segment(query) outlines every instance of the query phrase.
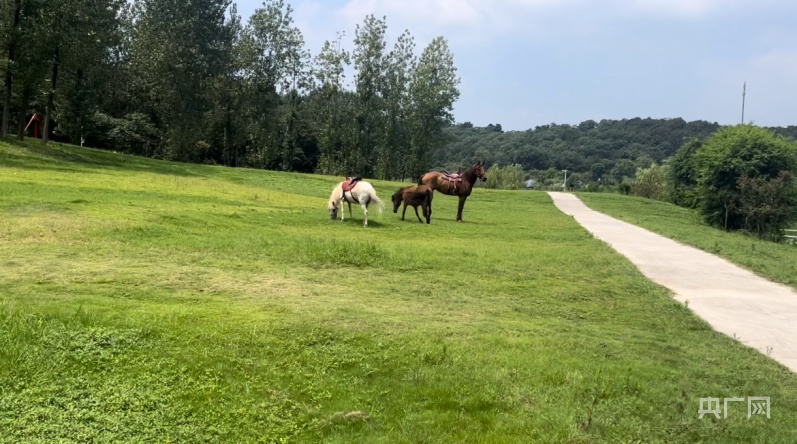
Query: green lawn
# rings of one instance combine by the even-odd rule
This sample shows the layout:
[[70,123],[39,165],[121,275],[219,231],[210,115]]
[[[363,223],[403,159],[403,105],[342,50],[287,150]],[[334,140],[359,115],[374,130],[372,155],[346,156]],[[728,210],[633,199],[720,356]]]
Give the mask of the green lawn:
[[[0,144],[0,442],[469,442],[669,443],[792,442],[797,434],[797,376],[765,356],[715,332],[661,288],[644,279],[632,265],[555,208],[546,193],[475,190],[464,210],[465,223],[455,223],[456,198],[435,195],[432,225],[402,221],[388,209],[362,229],[359,207],[346,223],[329,220],[325,202],[338,178],[161,162],[64,145]],[[771,418],[746,416],[746,403],[732,403],[728,419],[698,418],[701,397],[771,396]],[[398,183],[373,181],[379,194],[387,204]]]
[[731,233],[711,227],[703,223],[697,211],[683,208],[669,203],[654,200],[608,193],[579,193],[578,197],[587,205],[593,209],[614,217],[647,229],[685,244],[690,245],[723,257],[756,273],[771,280],[785,284],[797,289],[797,245],[759,240],[755,237],[739,233]]

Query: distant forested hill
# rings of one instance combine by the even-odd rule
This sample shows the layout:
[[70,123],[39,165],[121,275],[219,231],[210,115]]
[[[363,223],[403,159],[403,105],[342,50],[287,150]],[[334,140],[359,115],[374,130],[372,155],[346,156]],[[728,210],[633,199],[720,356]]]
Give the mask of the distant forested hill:
[[[489,125],[485,127],[475,127],[468,122],[451,126],[446,129],[448,143],[433,154],[434,167],[454,169],[467,166],[478,160],[485,160],[489,165],[497,163],[501,165],[520,164],[524,170],[566,169],[577,172],[600,170],[609,171],[616,168],[627,169],[632,174],[636,167],[648,167],[653,162],[659,162],[673,155],[686,138],[705,139],[720,128],[720,124],[703,121],[687,122],[680,118],[668,119],[635,118],[618,120],[585,121],[577,125],[557,124],[544,125],[525,131],[503,132],[500,125]],[[784,128],[769,128],[787,137],[797,138],[797,125]]]

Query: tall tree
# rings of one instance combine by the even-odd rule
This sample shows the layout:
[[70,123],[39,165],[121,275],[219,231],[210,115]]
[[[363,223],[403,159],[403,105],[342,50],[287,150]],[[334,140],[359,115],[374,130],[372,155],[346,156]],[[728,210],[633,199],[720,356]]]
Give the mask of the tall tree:
[[166,136],[165,145],[160,153],[163,157],[180,160],[199,160],[205,157],[209,148],[203,123],[205,115],[211,108],[211,98],[208,93],[209,87],[228,66],[230,32],[226,12],[230,5],[230,0],[137,0],[137,12],[131,58],[138,89],[145,94],[144,99],[150,106],[157,122],[164,128]]
[[[105,65],[110,62],[110,49],[117,46],[121,37],[120,32],[119,13],[124,0],[84,0],[77,2],[66,2],[60,6],[69,10],[59,22],[63,30],[60,34],[59,42],[53,45],[59,54],[58,76],[53,76],[52,89],[48,96],[49,115],[58,122],[58,134],[69,137],[72,143],[80,143],[91,122],[97,104],[98,92],[98,84],[102,82],[101,76],[106,74]],[[56,80],[58,80],[60,93],[56,94]]]
[[4,93],[3,104],[2,119],[0,133],[0,137],[6,137],[8,134],[13,81],[13,73],[16,53],[16,49],[19,38],[22,16],[22,0],[14,0],[13,6],[4,2],[3,7],[0,12],[2,18],[3,34],[2,44],[7,48],[7,59],[5,69]]
[[350,144],[344,143],[346,131],[346,123],[351,124],[353,120],[345,118],[350,115],[350,94],[344,91],[345,69],[351,62],[351,57],[348,51],[340,47],[344,33],[340,32],[335,42],[325,41],[321,50],[314,60],[314,67],[313,72],[316,86],[312,96],[312,107],[314,111],[316,135],[319,145],[320,154],[317,173],[333,175],[343,175],[354,166],[346,163],[352,159]]
[[355,33],[354,66],[357,72],[356,82],[357,110],[356,119],[358,132],[356,146],[355,170],[347,173],[373,177],[375,172],[376,156],[376,147],[381,144],[384,133],[384,93],[386,88],[384,72],[385,56],[384,52],[386,45],[385,35],[387,27],[385,18],[379,19],[372,15],[368,15],[362,25],[357,25]]
[[408,174],[407,167],[411,157],[411,142],[408,124],[408,118],[411,102],[409,87],[412,73],[415,68],[416,60],[414,53],[415,47],[414,40],[406,29],[399,37],[394,47],[388,54],[385,61],[385,87],[384,91],[385,105],[385,133],[380,142],[378,155],[377,174],[384,179],[398,178],[402,179]]
[[430,167],[432,152],[443,144],[443,127],[453,123],[453,105],[460,95],[458,87],[460,80],[457,75],[453,60],[453,56],[448,47],[447,41],[442,37],[437,37],[425,48],[414,72],[410,88],[410,92],[412,99],[412,108],[411,119],[413,148],[411,169],[414,176],[420,175]]
[[351,159],[350,150],[350,144],[344,143],[346,127],[353,123],[344,117],[349,115],[347,105],[351,102],[342,86],[346,77],[345,71],[351,60],[350,53],[341,47],[343,33],[339,33],[336,42],[325,41],[320,53],[315,57],[313,73],[315,81],[315,88],[311,97],[311,107],[313,111],[314,123],[319,146],[320,154],[317,171],[322,174],[344,175],[349,167],[346,163],[346,159]]
[[229,57],[224,58],[226,63],[211,81],[208,88],[210,108],[206,114],[204,127],[207,128],[207,136],[210,146],[207,155],[208,159],[229,166],[245,166],[245,148],[248,138],[248,126],[250,122],[252,99],[246,86],[243,73],[245,68],[245,50],[242,41],[243,27],[235,5],[231,6],[227,30],[229,34],[221,43]]
[[[44,77],[43,69],[45,56],[43,41],[47,34],[48,30],[46,23],[42,18],[47,16],[48,4],[41,0],[13,0],[13,2],[5,2],[0,10],[2,15],[3,33],[3,48],[7,58],[4,68],[4,82],[2,119],[0,134],[4,136],[8,134],[10,126],[12,109],[16,107],[20,112],[20,120],[25,121],[28,102]],[[15,104],[14,95],[15,89],[18,95]]]
[[[301,31],[294,25],[292,7],[283,0],[267,0],[261,8],[255,11],[250,19],[244,35],[248,56],[246,68],[247,77],[260,101],[257,105],[256,116],[252,132],[257,151],[253,157],[260,167],[290,169],[294,156],[295,136],[292,140],[292,125],[296,116],[297,94],[287,94],[292,90],[306,89],[309,79],[309,55],[304,49],[304,40]],[[287,110],[281,110],[284,98],[286,102]]]

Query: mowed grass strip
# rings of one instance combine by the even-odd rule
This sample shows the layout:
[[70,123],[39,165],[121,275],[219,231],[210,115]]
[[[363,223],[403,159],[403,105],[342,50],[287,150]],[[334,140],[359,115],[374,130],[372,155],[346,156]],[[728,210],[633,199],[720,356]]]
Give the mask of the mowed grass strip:
[[[169,163],[64,145],[0,144],[0,431],[0,441],[239,442],[684,442],[791,442],[796,432],[797,378],[776,362],[715,332],[662,289],[643,278],[633,266],[557,210],[545,193],[476,190],[465,206],[464,223],[455,223],[457,199],[436,193],[431,226],[373,210],[369,228],[362,228],[359,207],[345,224],[329,220],[325,202],[338,178]],[[746,416],[746,405],[732,402],[728,418],[698,417],[701,397],[771,396],[771,418]],[[399,183],[372,181],[385,204]]]
[[670,203],[630,196],[606,193],[579,193],[578,197],[591,208],[616,218],[636,225],[680,242],[717,255],[748,269],[761,276],[797,289],[797,245],[788,243],[775,243],[742,233],[725,231],[706,225],[696,210],[683,208]]

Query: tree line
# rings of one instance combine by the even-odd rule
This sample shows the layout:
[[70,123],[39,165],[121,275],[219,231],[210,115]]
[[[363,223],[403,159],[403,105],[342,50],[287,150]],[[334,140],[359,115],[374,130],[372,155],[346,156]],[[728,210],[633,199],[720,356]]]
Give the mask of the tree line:
[[[500,124],[490,124],[485,127],[476,127],[468,122],[451,125],[444,130],[447,137],[446,143],[432,155],[435,168],[452,170],[468,166],[477,160],[485,159],[491,167],[491,175],[502,179],[487,182],[487,187],[510,189],[523,188],[529,179],[534,188],[561,190],[565,186],[563,170],[567,170],[567,188],[589,191],[618,190],[630,193],[633,185],[641,188],[647,179],[638,175],[644,170],[647,175],[650,165],[663,165],[686,143],[693,140],[705,140],[723,128],[720,124],[703,121],[687,122],[680,118],[670,119],[633,118],[618,120],[585,121],[575,125],[550,123],[524,131],[503,131]],[[770,128],[766,130],[789,139],[797,139],[797,126]]]
[[398,179],[417,176],[430,168],[432,151],[443,143],[443,129],[453,123],[452,106],[459,96],[459,80],[448,43],[442,36],[434,39],[418,54],[413,36],[406,30],[389,46],[386,19],[368,15],[354,31],[352,52],[341,48],[345,33],[338,33],[313,55],[306,47],[301,30],[294,25],[292,6],[283,0],[266,0],[245,23],[238,14],[235,4],[227,0],[7,0],[0,7],[0,44],[4,50],[1,134],[23,137],[34,113],[42,116],[42,137],[164,159],[305,172]]
[[[453,169],[484,159],[488,165],[518,165],[532,177],[544,177],[547,170],[561,171],[565,169],[577,174],[574,178],[585,183],[601,178],[603,182],[609,181],[622,182],[624,177],[632,178],[638,168],[644,168],[673,156],[685,141],[692,139],[706,139],[721,128],[720,124],[701,121],[687,122],[680,118],[667,119],[633,118],[618,120],[588,120],[575,125],[551,123],[523,131],[503,131],[500,124],[490,124],[485,127],[476,127],[468,122],[451,125],[444,130],[448,140],[441,148],[435,151],[432,159],[435,167]],[[773,132],[797,139],[797,125],[784,128],[768,128]]]

